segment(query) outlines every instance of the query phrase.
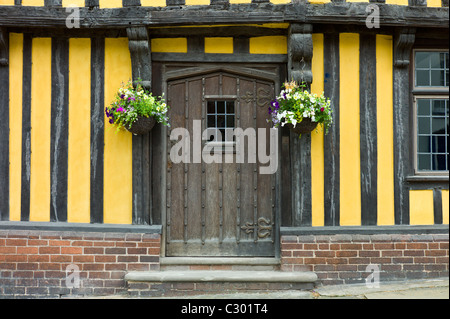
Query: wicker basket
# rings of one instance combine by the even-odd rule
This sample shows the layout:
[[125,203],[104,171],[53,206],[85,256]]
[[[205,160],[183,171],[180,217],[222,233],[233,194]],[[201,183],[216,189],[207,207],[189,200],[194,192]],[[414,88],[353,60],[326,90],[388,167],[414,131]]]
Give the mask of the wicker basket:
[[318,123],[316,122],[311,121],[311,119],[309,118],[305,118],[299,123],[297,123],[295,127],[290,123],[288,123],[284,126],[286,126],[293,132],[300,135],[312,132],[316,127]]
[[135,122],[134,122],[130,128],[126,127],[127,130],[135,135],[140,135],[148,133],[153,127],[155,125],[156,121],[153,117],[148,117],[139,116]]

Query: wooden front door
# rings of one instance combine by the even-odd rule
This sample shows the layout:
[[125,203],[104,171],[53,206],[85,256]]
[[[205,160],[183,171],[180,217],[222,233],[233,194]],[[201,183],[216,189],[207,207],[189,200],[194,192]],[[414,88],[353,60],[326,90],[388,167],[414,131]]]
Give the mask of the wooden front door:
[[[259,174],[260,161],[256,157],[256,163],[248,163],[248,147],[246,138],[244,163],[238,163],[236,159],[237,154],[236,139],[232,135],[234,128],[254,128],[256,133],[258,128],[265,128],[266,140],[266,154],[269,154],[269,138],[268,107],[270,102],[274,97],[274,83],[224,72],[215,72],[171,81],[167,83],[168,102],[170,110],[171,127],[168,134],[168,154],[182,138],[171,140],[169,136],[175,128],[185,128],[189,141],[186,145],[190,152],[183,162],[176,163],[168,156],[166,180],[167,185],[166,200],[166,256],[274,256],[275,248],[275,174]],[[206,163],[203,156],[201,161],[193,159],[195,154],[204,156],[208,145],[215,145],[224,151],[220,156],[221,162]],[[222,134],[222,140],[218,141],[208,134],[204,140],[200,140],[200,127],[202,134],[205,129],[209,133],[219,130]]]

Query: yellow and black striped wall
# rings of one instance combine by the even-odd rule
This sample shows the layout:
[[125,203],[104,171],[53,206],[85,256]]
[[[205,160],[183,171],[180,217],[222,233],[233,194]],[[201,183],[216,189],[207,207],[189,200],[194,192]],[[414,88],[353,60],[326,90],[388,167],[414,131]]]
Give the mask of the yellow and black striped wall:
[[[133,143],[131,133],[117,132],[105,121],[104,109],[112,100],[121,83],[131,79],[131,60],[128,40],[125,36],[60,37],[30,32],[7,32],[8,65],[0,67],[0,108],[2,113],[0,155],[0,220],[12,221],[123,224],[134,224],[133,201]],[[399,142],[395,122],[395,99],[394,34],[369,34],[354,32],[316,32],[312,33],[313,45],[312,71],[313,75],[312,92],[324,93],[331,98],[334,109],[334,124],[329,133],[313,132],[307,141],[310,148],[310,161],[307,170],[309,193],[300,195],[308,202],[307,208],[300,211],[296,206],[288,214],[281,212],[283,225],[299,226],[426,225],[448,224],[449,199],[448,184],[410,183],[402,188],[397,172]],[[248,38],[249,55],[288,55],[288,35],[272,35]],[[178,53],[185,54],[189,51],[187,37],[171,38],[152,38],[151,43],[152,54]],[[234,54],[234,37],[204,37],[204,54]],[[44,6],[44,0],[0,0],[0,5]],[[141,5],[165,6],[165,0],[140,0]],[[107,8],[123,5],[122,1],[99,1],[99,6]],[[263,28],[288,29],[289,23],[262,25]],[[186,4],[209,4],[209,0],[186,0]],[[84,1],[63,1],[62,5],[83,5]],[[407,4],[407,0],[386,0],[386,3]],[[442,2],[428,0],[428,6],[440,6]],[[283,0],[272,0],[273,4],[291,2]],[[234,3],[251,1],[229,0]]]

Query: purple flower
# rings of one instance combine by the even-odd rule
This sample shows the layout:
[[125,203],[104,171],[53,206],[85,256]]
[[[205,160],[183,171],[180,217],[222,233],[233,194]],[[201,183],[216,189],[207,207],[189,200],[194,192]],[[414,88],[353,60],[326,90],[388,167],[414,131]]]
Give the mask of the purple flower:
[[123,94],[119,97],[122,99],[124,99],[125,95]]
[[125,110],[121,107],[120,107],[118,108],[117,109],[118,112],[122,112]]
[[109,118],[109,123],[112,124],[114,123],[114,121],[112,117],[110,120]]

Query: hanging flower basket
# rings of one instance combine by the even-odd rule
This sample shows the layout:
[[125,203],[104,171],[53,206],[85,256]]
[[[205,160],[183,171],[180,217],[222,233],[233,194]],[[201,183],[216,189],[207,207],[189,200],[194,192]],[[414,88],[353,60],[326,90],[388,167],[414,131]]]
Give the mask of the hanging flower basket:
[[139,116],[138,117],[135,122],[132,123],[130,127],[124,126],[126,130],[134,134],[135,135],[142,135],[148,133],[153,128],[156,123],[156,121],[153,117],[149,117]]
[[148,133],[154,126],[157,122],[169,126],[167,114],[168,108],[162,97],[154,97],[151,93],[147,91],[138,83],[135,88],[130,80],[127,84],[123,84],[117,93],[115,99],[105,110],[106,115],[109,119],[109,123],[117,127],[117,130],[124,129],[136,135],[140,135]]
[[305,118],[299,123],[297,122],[295,128],[292,123],[287,123],[286,126],[287,127],[293,132],[300,135],[312,132],[317,126],[318,124],[317,122],[313,122],[310,118]]
[[297,82],[285,82],[281,92],[271,104],[268,111],[270,116],[270,121],[273,127],[286,126],[292,131],[300,135],[312,132],[320,122],[327,133],[332,123],[330,100],[325,98],[323,94],[320,96],[311,93],[306,90],[306,84],[297,85]]

